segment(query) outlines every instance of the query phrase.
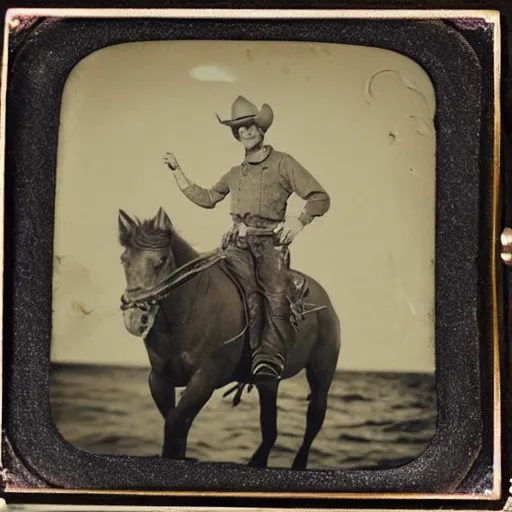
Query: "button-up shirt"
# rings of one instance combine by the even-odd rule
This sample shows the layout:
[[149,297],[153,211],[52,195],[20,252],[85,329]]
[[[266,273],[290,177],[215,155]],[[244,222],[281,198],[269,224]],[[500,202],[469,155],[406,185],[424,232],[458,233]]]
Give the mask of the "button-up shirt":
[[212,208],[230,193],[231,197],[231,213],[233,217],[242,219],[252,216],[272,222],[280,222],[285,218],[287,202],[291,194],[295,193],[307,202],[299,218],[304,224],[308,224],[315,217],[323,215],[330,207],[330,199],[326,191],[310,173],[290,155],[274,150],[271,146],[267,146],[265,156],[259,161],[254,162],[247,159],[240,165],[235,166],[218,181],[213,187],[206,189],[194,183],[185,188],[183,192],[194,203],[204,208]]

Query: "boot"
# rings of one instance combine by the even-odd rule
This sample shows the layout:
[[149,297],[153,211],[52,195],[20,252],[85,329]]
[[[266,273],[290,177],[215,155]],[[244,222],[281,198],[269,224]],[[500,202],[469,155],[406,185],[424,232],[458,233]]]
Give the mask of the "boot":
[[256,382],[268,380],[274,381],[276,380],[280,380],[284,369],[285,360],[281,354],[272,354],[266,353],[260,348],[254,356],[251,370],[253,375],[253,377]]
[[260,346],[253,352],[253,361],[251,370],[254,378],[257,380],[280,380],[282,376],[285,366],[285,354],[286,350],[285,339],[290,339],[292,329],[287,318],[277,317],[271,317],[267,310],[264,325]]

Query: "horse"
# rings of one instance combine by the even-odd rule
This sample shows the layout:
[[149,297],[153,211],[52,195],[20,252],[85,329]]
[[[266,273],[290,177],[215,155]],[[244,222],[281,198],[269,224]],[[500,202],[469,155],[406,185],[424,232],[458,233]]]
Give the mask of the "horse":
[[[143,337],[151,367],[149,382],[150,393],[164,421],[164,441],[161,457],[171,459],[186,459],[187,434],[195,418],[216,390],[234,382],[243,383],[252,386],[250,372],[250,350],[248,341],[246,305],[239,286],[222,265],[222,257],[213,251],[213,259],[204,258],[186,242],[173,226],[167,213],[160,207],[155,217],[141,221],[120,209],[118,218],[119,242],[124,249],[121,258],[127,285],[121,299],[127,328],[134,315],[143,327],[131,333]],[[340,322],[326,291],[312,278],[304,274],[309,288],[309,297],[314,303],[324,306],[305,316],[296,334],[292,349],[287,353],[285,367],[281,380],[291,378],[304,369],[310,389],[304,438],[292,464],[292,469],[306,469],[310,448],[321,428],[326,414],[328,394],[336,368],[340,346]],[[247,464],[253,467],[266,467],[271,450],[277,439],[277,400],[279,381],[254,382],[259,394],[261,443]],[[176,404],[175,387],[186,387]],[[171,275],[178,276],[172,289],[167,284]],[[204,268],[196,269],[198,261]]]

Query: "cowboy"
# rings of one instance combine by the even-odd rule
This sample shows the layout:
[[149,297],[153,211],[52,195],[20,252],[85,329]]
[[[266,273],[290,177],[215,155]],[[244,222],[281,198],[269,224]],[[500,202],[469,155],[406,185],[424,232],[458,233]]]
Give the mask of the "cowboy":
[[[254,380],[265,379],[280,380],[284,369],[287,346],[293,342],[294,333],[289,320],[290,308],[287,297],[287,289],[289,277],[288,256],[288,247],[297,235],[316,217],[321,216],[329,209],[330,201],[328,194],[313,176],[291,156],[264,144],[264,138],[273,121],[273,109],[266,103],[260,109],[240,95],[232,104],[231,119],[223,121],[217,116],[220,123],[231,128],[234,137],[245,147],[245,157],[242,163],[234,167],[209,189],[203,188],[191,181],[183,172],[174,155],[168,152],[164,160],[173,172],[180,190],[194,203],[204,208],[212,208],[231,192],[231,212],[233,226],[223,241],[228,264],[243,284],[247,294],[250,323],[250,344],[253,351],[252,373]],[[303,211],[298,217],[285,216],[288,199],[293,192],[306,201]],[[248,278],[248,271],[251,267],[254,271]]]

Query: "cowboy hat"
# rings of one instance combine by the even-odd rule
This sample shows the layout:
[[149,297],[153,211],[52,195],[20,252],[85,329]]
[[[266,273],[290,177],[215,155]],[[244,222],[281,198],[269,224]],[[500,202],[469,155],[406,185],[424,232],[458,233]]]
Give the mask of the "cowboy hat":
[[269,129],[273,121],[273,112],[271,108],[268,104],[263,104],[260,110],[252,103],[242,96],[238,96],[232,105],[231,112],[231,119],[222,121],[217,113],[217,118],[220,123],[233,128],[241,126],[249,122],[253,123],[259,127],[265,132]]

